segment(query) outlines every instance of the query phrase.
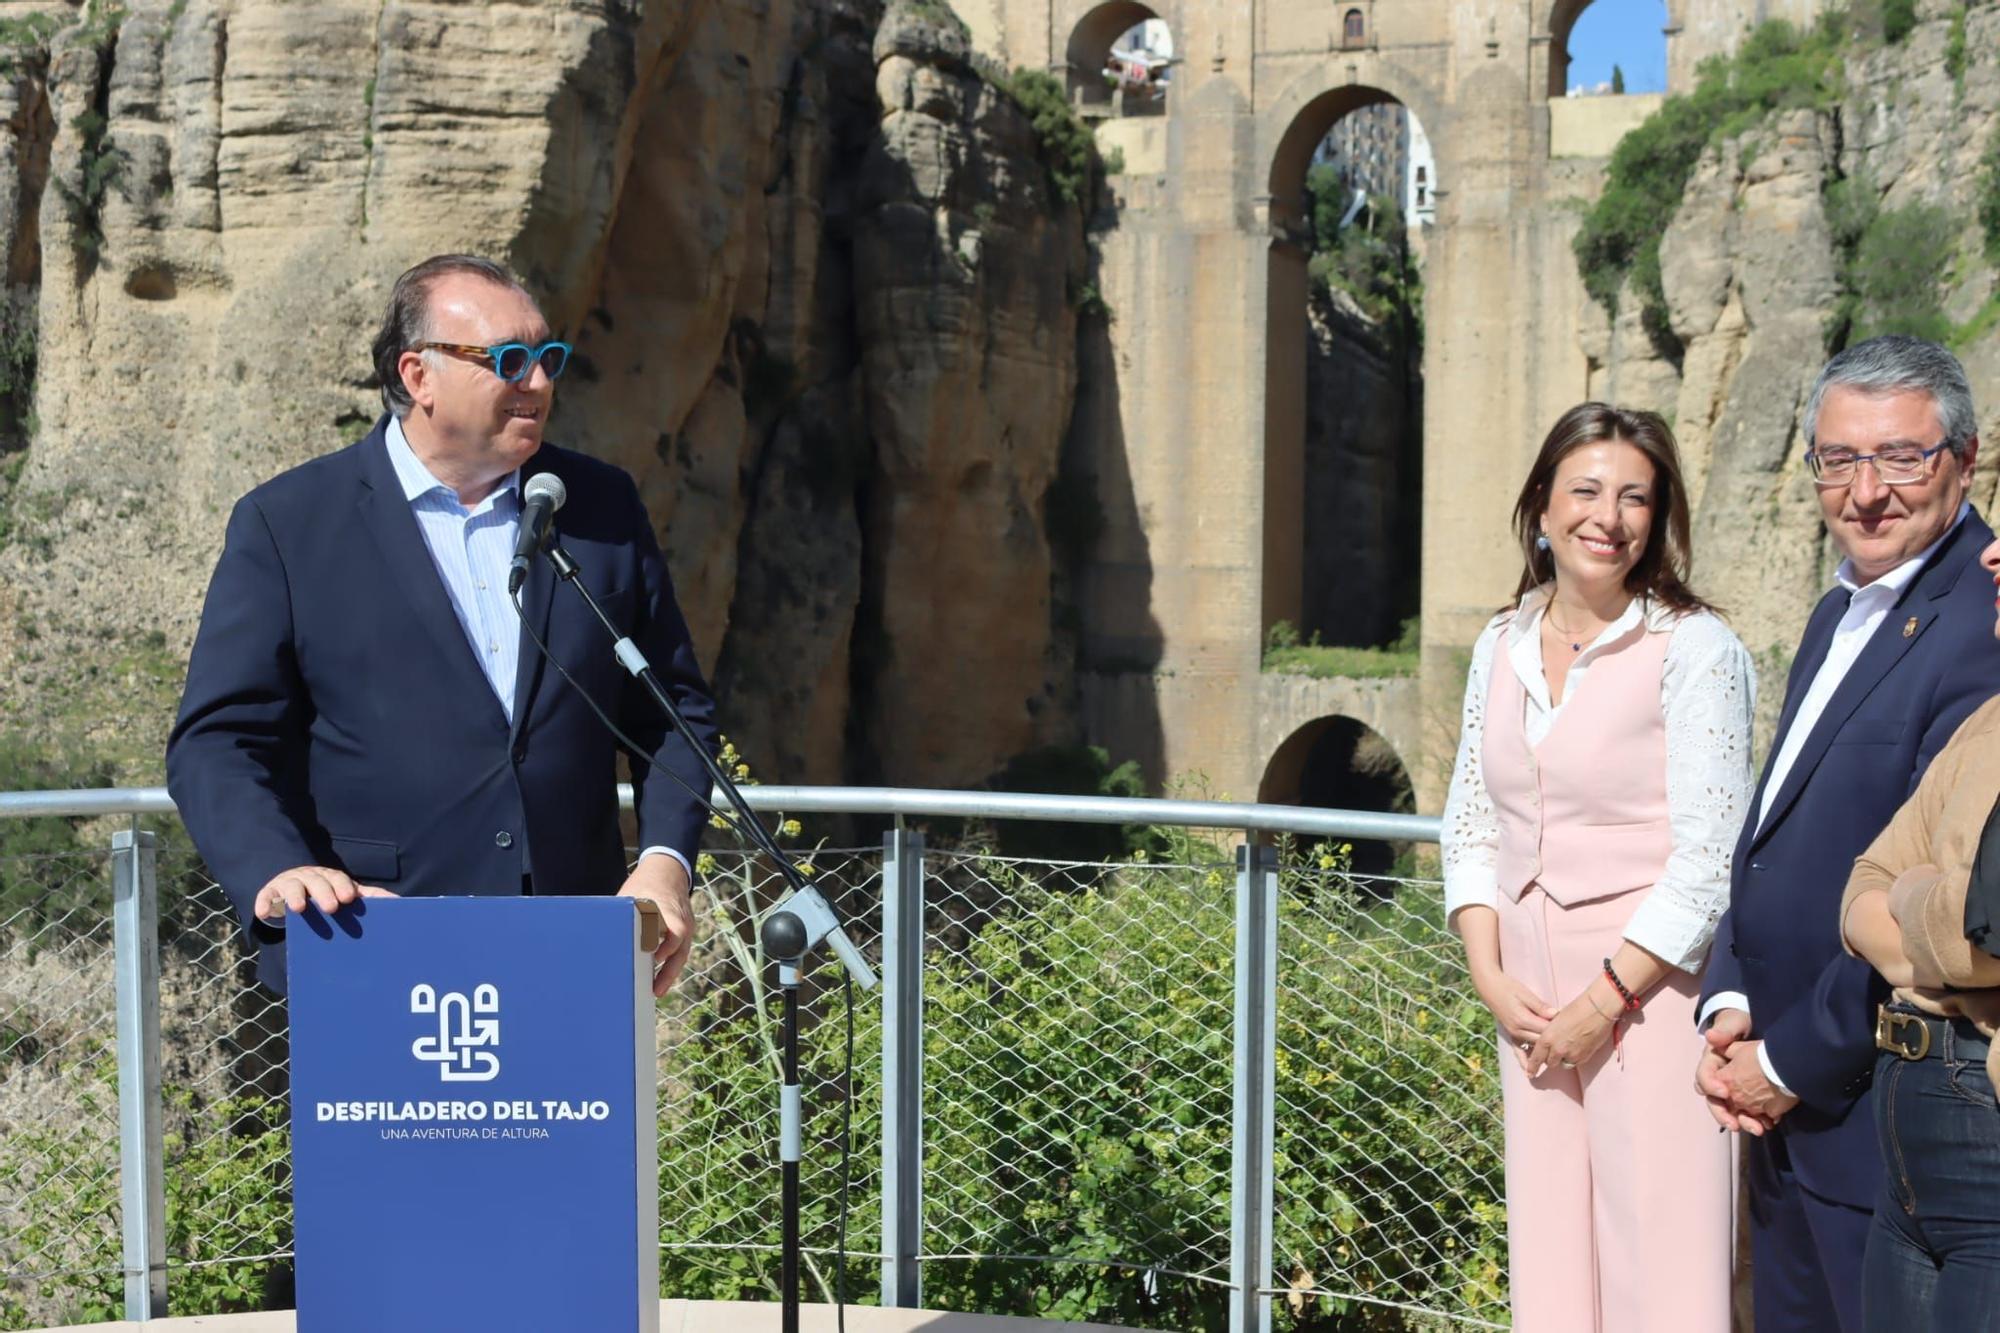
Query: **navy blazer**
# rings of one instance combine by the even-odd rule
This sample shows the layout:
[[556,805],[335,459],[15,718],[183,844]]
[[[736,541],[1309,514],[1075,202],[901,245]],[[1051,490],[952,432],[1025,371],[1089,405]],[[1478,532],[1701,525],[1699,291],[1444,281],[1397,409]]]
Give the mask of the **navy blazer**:
[[[1754,1029],[1786,1084],[1803,1101],[1779,1125],[1801,1183],[1817,1194],[1861,1208],[1872,1208],[1881,1165],[1865,1097],[1873,1075],[1875,1008],[1888,989],[1866,963],[1842,949],[1838,907],[1855,860],[1914,790],[1924,770],[1967,716],[2000,689],[2000,644],[1995,641],[1995,588],[1977,561],[1994,534],[1974,512],[1942,543],[1871,636],[1806,740],[1760,827],[1756,818],[1771,771],[1768,760],[1733,856],[1730,906],[1720,921],[1704,984],[1703,1000],[1733,990],[1748,996]],[[1837,587],[1823,598],[1810,618],[1788,678],[1784,708],[1770,752],[1775,757],[1849,602],[1849,594]]]
[[[327,865],[402,895],[518,895],[528,874],[536,895],[614,893],[627,872],[615,792],[618,744],[587,706],[547,665],[523,630],[511,725],[464,634],[385,449],[386,415],[362,442],[294,469],[255,489],[236,504],[209,589],[167,758],[168,785],[190,834],[259,948],[258,978],[283,989],[282,931],[250,917],[256,892],[278,872],[300,865]],[[554,529],[608,615],[641,647],[702,742],[714,749],[713,705],[648,519],[631,478],[617,467],[544,443],[521,473],[554,472],[568,489]],[[694,791],[709,790],[700,759],[616,662],[607,632],[540,558],[521,590],[526,617],[579,684],[655,760]],[[700,804],[678,783],[633,762],[640,845],[667,845],[694,859],[705,816]]]

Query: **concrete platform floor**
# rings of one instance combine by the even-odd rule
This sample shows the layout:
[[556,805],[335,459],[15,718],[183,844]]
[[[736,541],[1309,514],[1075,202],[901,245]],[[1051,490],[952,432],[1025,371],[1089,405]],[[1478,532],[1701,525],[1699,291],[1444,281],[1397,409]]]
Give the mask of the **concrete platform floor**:
[[[1101,1325],[915,1310],[894,1310],[849,1306],[845,1323],[850,1333],[1132,1333]],[[752,1303],[670,1300],[661,1302],[660,1333],[778,1333],[780,1309],[775,1303]],[[123,1321],[50,1329],[44,1333],[295,1333],[294,1315],[290,1311],[254,1314],[180,1317],[142,1323]],[[801,1333],[835,1333],[835,1309],[826,1305],[807,1305],[802,1308]]]

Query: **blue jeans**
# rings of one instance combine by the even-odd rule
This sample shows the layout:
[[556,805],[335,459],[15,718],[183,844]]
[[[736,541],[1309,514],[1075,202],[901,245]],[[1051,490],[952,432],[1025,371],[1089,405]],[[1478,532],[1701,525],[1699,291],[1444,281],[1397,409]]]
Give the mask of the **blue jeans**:
[[1961,1021],[1947,1027],[1928,1059],[1909,1061],[1887,1051],[1879,1055],[1874,1084],[1874,1112],[1885,1166],[1884,1185],[1869,1237],[1863,1271],[1864,1328],[1869,1333],[1966,1333],[2000,1329],[2000,1107],[1984,1064],[1985,1042],[1965,1043],[1971,1027]]

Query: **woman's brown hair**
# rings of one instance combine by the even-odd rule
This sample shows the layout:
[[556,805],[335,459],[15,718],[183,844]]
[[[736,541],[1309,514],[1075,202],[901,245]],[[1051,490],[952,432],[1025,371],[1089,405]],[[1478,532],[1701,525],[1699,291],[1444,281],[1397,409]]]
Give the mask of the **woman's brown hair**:
[[1656,413],[1621,408],[1598,402],[1585,402],[1565,412],[1549,432],[1528,475],[1514,509],[1513,525],[1525,562],[1514,601],[1555,576],[1553,554],[1537,546],[1540,519],[1549,506],[1555,476],[1563,460],[1578,449],[1608,441],[1624,442],[1641,451],[1654,466],[1653,519],[1646,547],[1625,580],[1626,589],[1682,613],[1715,609],[1689,588],[1690,545],[1688,508],[1675,440],[1665,421]]

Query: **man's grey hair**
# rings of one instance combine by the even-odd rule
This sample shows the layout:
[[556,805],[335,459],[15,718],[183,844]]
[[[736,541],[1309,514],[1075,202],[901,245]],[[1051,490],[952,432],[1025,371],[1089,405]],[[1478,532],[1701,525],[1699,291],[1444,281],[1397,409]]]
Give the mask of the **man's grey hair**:
[[1915,391],[1928,394],[1934,403],[1945,443],[1955,457],[1963,458],[1965,447],[1976,438],[1978,429],[1972,395],[1963,367],[1953,353],[1939,344],[1904,334],[1886,334],[1861,342],[1837,354],[1821,371],[1806,404],[1804,424],[1808,447],[1816,443],[1818,419],[1826,393],[1833,387],[1847,387],[1872,397]]
[[397,368],[402,354],[429,337],[429,298],[432,282],[449,274],[468,274],[526,293],[520,282],[503,266],[484,257],[466,254],[446,254],[431,257],[402,273],[394,285],[384,319],[371,350],[384,408],[401,420],[414,404]]

